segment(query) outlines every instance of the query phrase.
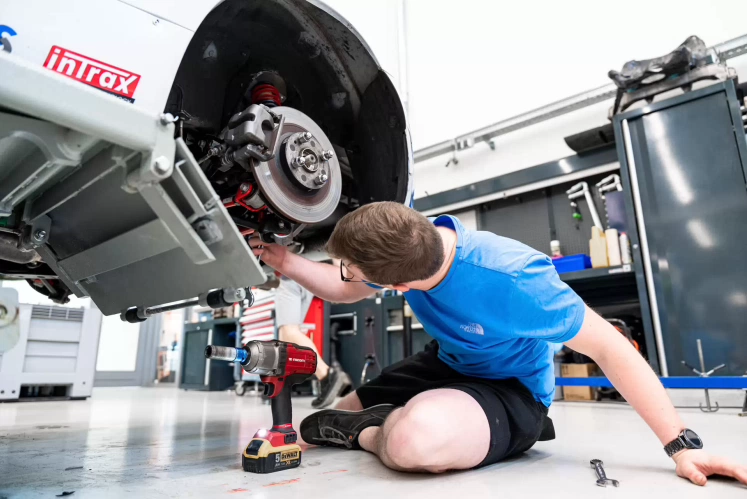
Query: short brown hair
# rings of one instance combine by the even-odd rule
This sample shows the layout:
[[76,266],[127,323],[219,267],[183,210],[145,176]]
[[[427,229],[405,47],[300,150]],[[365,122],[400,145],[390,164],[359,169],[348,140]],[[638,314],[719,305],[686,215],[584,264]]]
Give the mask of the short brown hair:
[[435,226],[422,214],[401,204],[393,202],[377,202],[366,205],[344,216],[337,224],[327,244],[327,251],[331,256],[342,259],[345,263],[355,265],[364,273],[366,278],[375,283],[386,285],[398,284],[427,279],[436,274],[443,264],[444,258],[442,240]]

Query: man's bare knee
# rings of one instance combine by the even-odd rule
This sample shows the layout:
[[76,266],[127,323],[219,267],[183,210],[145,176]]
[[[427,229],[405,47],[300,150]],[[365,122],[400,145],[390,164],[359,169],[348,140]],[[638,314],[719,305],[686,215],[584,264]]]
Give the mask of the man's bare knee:
[[384,453],[396,468],[415,471],[441,472],[454,469],[467,469],[478,465],[487,454],[490,440],[490,430],[487,419],[482,409],[475,399],[462,391],[451,389],[438,389],[421,393],[409,401],[385,435]]
[[401,416],[392,427],[386,436],[384,445],[386,454],[395,466],[407,470],[420,470],[434,472],[446,471],[448,458],[441,453],[448,443],[443,434],[433,411],[437,410],[434,403],[424,400],[402,410]]
[[354,391],[344,397],[336,404],[335,409],[339,410],[354,411],[360,411],[364,409],[360,400],[356,392]]

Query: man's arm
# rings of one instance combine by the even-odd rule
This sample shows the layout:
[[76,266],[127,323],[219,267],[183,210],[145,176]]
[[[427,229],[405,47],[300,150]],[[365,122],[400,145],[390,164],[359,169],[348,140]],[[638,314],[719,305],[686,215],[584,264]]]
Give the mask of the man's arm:
[[[674,408],[658,378],[647,363],[622,334],[587,306],[585,318],[580,332],[565,345],[592,358],[600,367],[615,387],[655,433],[663,446],[674,440],[685,426]],[[701,450],[684,450],[672,457],[677,464],[677,474],[699,485],[705,485],[707,475],[720,474],[734,477],[747,485],[747,468],[723,458],[712,456]]]
[[326,301],[341,303],[353,303],[372,295],[377,291],[366,284],[361,282],[347,283],[341,281],[339,267],[319,262],[314,262],[290,252],[284,247],[279,245],[263,243],[257,238],[252,238],[250,242],[254,255],[260,258],[263,262],[299,284],[316,296]]

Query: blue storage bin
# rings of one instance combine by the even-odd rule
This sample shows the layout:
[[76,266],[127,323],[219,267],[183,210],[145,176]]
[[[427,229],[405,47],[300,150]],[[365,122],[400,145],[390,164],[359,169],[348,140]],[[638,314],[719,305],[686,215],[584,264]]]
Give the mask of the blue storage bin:
[[583,254],[578,254],[564,257],[552,260],[555,266],[558,274],[580,271],[592,267],[590,256]]

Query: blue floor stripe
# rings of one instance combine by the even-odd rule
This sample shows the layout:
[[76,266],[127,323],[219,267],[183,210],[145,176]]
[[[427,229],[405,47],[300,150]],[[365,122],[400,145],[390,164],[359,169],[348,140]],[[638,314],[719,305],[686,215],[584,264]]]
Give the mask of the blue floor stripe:
[[[696,377],[665,377],[659,378],[665,388],[678,389],[747,389],[747,377],[720,377],[719,376],[706,378]],[[609,388],[614,387],[607,377],[572,378],[568,378],[556,377],[556,386],[588,386],[604,388]]]

